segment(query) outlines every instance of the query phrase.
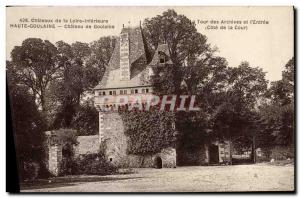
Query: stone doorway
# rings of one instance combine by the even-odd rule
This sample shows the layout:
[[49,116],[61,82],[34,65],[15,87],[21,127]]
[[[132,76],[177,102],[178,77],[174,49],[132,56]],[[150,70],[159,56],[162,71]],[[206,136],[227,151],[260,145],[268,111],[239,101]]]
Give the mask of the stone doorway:
[[160,169],[162,168],[162,161],[161,157],[157,156],[156,158],[155,156],[154,162],[154,166],[155,168]]
[[73,156],[73,150],[72,145],[68,144],[65,144],[62,148],[62,157],[61,170],[61,174],[64,175],[68,175],[72,174],[72,170]]
[[209,164],[219,164],[219,149],[217,145],[212,144],[211,146],[210,144],[209,151]]

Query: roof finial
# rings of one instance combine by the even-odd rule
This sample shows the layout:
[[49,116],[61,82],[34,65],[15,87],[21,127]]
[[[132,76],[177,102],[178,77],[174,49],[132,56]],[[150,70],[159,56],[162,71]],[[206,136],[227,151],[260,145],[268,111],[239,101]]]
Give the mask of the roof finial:
[[141,20],[139,22],[141,28],[142,25]]

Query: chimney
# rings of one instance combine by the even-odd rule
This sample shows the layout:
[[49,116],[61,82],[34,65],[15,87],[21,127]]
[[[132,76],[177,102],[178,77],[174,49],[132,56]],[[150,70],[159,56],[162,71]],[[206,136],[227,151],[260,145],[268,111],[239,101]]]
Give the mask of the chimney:
[[130,80],[130,69],[129,52],[129,36],[128,31],[122,31],[120,35],[120,62],[121,76],[121,80]]

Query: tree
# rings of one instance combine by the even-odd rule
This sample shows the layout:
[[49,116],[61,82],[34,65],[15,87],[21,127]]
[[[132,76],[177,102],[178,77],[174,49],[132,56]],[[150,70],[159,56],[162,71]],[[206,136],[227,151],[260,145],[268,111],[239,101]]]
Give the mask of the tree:
[[226,59],[215,55],[216,49],[212,49],[208,43],[206,37],[198,32],[193,22],[183,15],[179,15],[173,10],[168,10],[162,14],[144,21],[145,38],[150,42],[150,47],[153,52],[160,43],[167,43],[170,53],[170,58],[174,64],[170,65],[158,66],[154,68],[154,75],[152,79],[155,95],[168,95],[172,94],[181,95],[195,95],[200,107],[200,112],[174,112],[176,128],[178,132],[176,145],[186,151],[199,150],[199,145],[207,140],[208,132],[210,128],[210,119],[215,107],[221,104],[227,78],[227,63]]
[[207,39],[206,37],[198,32],[195,26],[195,23],[183,15],[179,15],[173,10],[168,10],[162,13],[162,15],[158,15],[150,19],[149,18],[145,19],[144,24],[144,28],[146,40],[149,41],[150,46],[153,50],[157,48],[158,44],[166,43],[168,45],[172,61],[173,61],[175,65],[184,65],[184,62],[191,63],[200,55],[208,51],[210,46],[206,43]]
[[150,46],[150,51],[154,52],[158,45],[161,44],[166,43],[170,52],[170,58],[174,64],[171,70],[172,78],[167,80],[172,84],[174,93],[178,94],[181,82],[183,78],[184,74],[184,70],[183,66],[193,66],[197,59],[201,56],[205,57],[207,54],[211,53],[210,45],[207,42],[207,38],[203,35],[198,32],[196,28],[194,23],[189,19],[183,15],[179,15],[173,10],[169,10],[160,15],[155,16],[157,17],[149,18],[145,19],[143,26],[144,28],[144,35]]
[[91,53],[90,46],[86,43],[76,42],[70,45],[62,41],[57,42],[57,46],[59,53],[58,64],[61,65],[62,71],[60,80],[56,82],[52,83],[51,90],[52,93],[55,94],[56,99],[59,103],[58,106],[60,111],[57,111],[55,119],[53,123],[54,128],[58,128],[65,127],[69,128],[75,115],[77,108],[79,108],[81,96],[88,86],[89,86],[87,81],[88,77],[85,72],[86,72],[86,68],[85,63],[88,57]]
[[15,70],[20,82],[29,88],[39,102],[39,105],[44,113],[46,112],[46,90],[50,82],[57,78],[56,73],[59,69],[60,65],[56,64],[57,56],[57,48],[51,43],[47,40],[43,41],[42,39],[34,38],[28,38],[22,42],[22,46],[15,46],[11,53],[11,64],[15,65]]
[[10,109],[12,116],[12,122],[15,140],[15,144],[17,155],[17,160],[21,179],[30,178],[34,173],[29,171],[25,168],[26,163],[38,162],[40,167],[42,171],[40,176],[45,176],[43,174],[45,170],[44,162],[45,152],[43,145],[44,138],[45,138],[43,133],[47,128],[47,126],[43,116],[41,115],[35,102],[35,96],[30,92],[28,87],[22,84],[21,84],[19,80],[15,74],[15,65],[7,61],[7,68],[8,88],[10,99]]
[[265,78],[265,73],[259,67],[253,68],[247,62],[243,62],[237,67],[234,68],[228,67],[228,75],[225,88],[222,96],[220,105],[216,106],[212,115],[212,125],[215,138],[230,140],[232,147],[234,143],[235,148],[251,146],[252,148],[252,153],[254,153],[256,138],[258,132],[257,123],[259,119],[257,113],[257,109],[260,100],[266,92],[267,88],[267,81]]
[[[88,58],[87,62],[86,62],[88,70],[88,75],[93,83],[90,84],[94,86],[99,83],[99,82],[102,78],[107,67],[112,54],[115,47],[116,42],[116,38],[111,36],[109,37],[102,37],[99,39],[90,43],[91,54]],[[93,79],[92,76],[96,74],[96,75]]]
[[269,138],[274,141],[272,141],[272,145],[279,145],[290,146],[293,144],[294,128],[294,57],[285,65],[285,69],[282,73],[282,79],[278,81],[272,82],[267,94],[269,100],[260,106],[261,121],[263,124],[262,128],[266,131],[262,136],[261,141],[264,142],[264,140]]
[[80,101],[82,100],[82,96],[85,92],[89,92],[98,84],[102,77],[111,55],[115,40],[110,37],[103,37],[91,44],[76,42],[70,45],[62,41],[57,42],[57,46],[59,53],[58,61],[62,68],[62,76],[59,81],[52,83],[52,90],[51,92],[59,103],[58,105],[59,109],[56,113],[56,117],[53,123],[53,128],[71,127],[75,115],[78,110],[80,110]]

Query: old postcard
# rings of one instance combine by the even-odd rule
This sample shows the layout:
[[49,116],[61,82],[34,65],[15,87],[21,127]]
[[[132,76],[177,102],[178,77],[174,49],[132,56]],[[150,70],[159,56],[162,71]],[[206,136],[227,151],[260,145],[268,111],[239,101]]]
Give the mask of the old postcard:
[[293,6],[279,7],[85,7],[46,7],[12,6],[7,8],[6,39],[6,75],[13,130],[6,133],[13,133],[21,192],[230,192],[295,191],[294,180],[294,114],[294,10]]

